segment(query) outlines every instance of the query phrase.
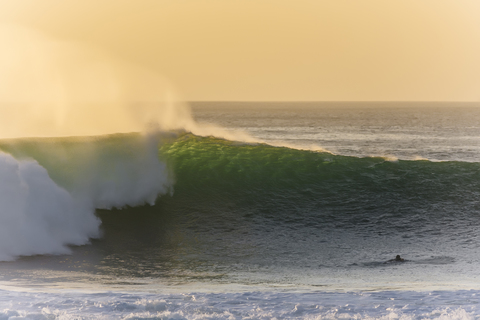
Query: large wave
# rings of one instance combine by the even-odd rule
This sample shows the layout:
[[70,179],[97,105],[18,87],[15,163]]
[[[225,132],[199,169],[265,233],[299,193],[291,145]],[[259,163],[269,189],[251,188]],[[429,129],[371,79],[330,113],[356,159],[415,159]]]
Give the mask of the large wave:
[[[0,217],[2,229],[10,231],[1,234],[6,240],[0,248],[0,258],[6,260],[21,255],[66,252],[68,244],[85,244],[90,237],[97,237],[99,222],[95,215],[95,208],[118,208],[160,203],[152,212],[172,216],[183,216],[190,228],[241,230],[254,221],[259,233],[281,225],[301,230],[337,228],[363,234],[379,233],[396,235],[400,229],[405,236],[420,234],[450,234],[458,224],[476,225],[480,184],[480,163],[390,160],[378,157],[361,158],[336,155],[326,152],[307,151],[258,143],[247,143],[177,132],[170,135],[121,134],[86,138],[48,138],[6,140],[0,141],[0,149],[14,156],[3,154],[1,188],[3,188],[0,207],[12,209],[2,211]],[[125,214],[143,212],[142,209],[127,209]],[[26,222],[24,229],[18,229],[19,219]],[[157,197],[173,193],[171,197]],[[132,223],[133,215],[126,223]],[[445,229],[445,224],[453,227]]]
[[432,162],[425,160],[392,160],[379,157],[369,157],[361,158],[258,144],[239,143],[215,138],[186,135],[170,144],[166,144],[160,149],[160,153],[171,167],[176,176],[175,197],[179,203],[190,202],[191,206],[220,215],[235,212],[303,226],[353,228],[358,232],[381,229],[382,233],[389,232],[396,233],[400,229],[414,232],[440,232],[442,219],[447,225],[451,222],[474,223],[478,215],[478,198],[480,194],[480,163],[454,162]]

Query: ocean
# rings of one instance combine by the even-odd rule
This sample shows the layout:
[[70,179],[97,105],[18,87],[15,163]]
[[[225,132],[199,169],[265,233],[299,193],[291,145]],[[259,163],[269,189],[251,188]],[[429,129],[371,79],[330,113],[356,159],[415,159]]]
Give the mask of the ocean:
[[[201,135],[184,130],[157,131],[146,133],[120,133],[100,136],[2,139],[0,148],[0,319],[480,319],[480,104],[470,103],[342,102],[192,102],[192,116],[200,127],[219,126],[227,135]],[[400,254],[404,262],[389,261]]]

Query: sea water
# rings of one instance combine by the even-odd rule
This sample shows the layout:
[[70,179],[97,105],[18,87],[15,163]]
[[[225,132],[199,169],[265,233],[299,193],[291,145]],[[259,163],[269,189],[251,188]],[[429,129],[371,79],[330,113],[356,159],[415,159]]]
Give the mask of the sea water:
[[[14,200],[31,229],[19,229],[16,220],[2,218],[4,230],[9,230],[10,245],[2,250],[6,261],[0,263],[0,318],[69,319],[85,318],[178,319],[287,319],[298,318],[479,319],[480,269],[479,209],[480,175],[480,109],[476,104],[455,103],[210,103],[193,103],[194,118],[200,123],[220,125],[232,132],[244,131],[260,142],[233,141],[211,136],[202,137],[186,132],[159,133],[155,139],[146,139],[137,133],[84,138],[26,139],[0,141],[4,161],[19,173],[4,190],[23,190],[24,198]],[[74,218],[84,214],[86,221],[80,229],[65,222],[71,229],[67,234],[56,234],[56,212],[61,215],[71,205],[64,192],[71,195]],[[61,207],[42,205],[40,190],[51,190]],[[68,237],[73,231],[91,240],[74,242]],[[398,254],[405,258],[405,262],[388,262]],[[31,243],[24,241],[27,236],[39,239]],[[20,210],[23,201],[28,204],[28,211]],[[152,192],[160,196],[152,201]],[[155,155],[149,151],[153,142]]]

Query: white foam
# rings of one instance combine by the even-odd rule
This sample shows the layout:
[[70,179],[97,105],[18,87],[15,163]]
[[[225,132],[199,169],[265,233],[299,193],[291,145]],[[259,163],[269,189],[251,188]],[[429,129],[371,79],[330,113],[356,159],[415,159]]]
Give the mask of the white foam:
[[135,143],[135,150],[122,155],[114,152],[106,155],[94,149],[81,166],[75,169],[79,171],[68,191],[56,184],[50,177],[46,169],[34,160],[18,160],[6,153],[0,153],[0,261],[14,260],[18,256],[41,254],[63,254],[71,252],[67,245],[83,245],[88,243],[90,238],[100,237],[99,227],[101,222],[95,215],[95,208],[106,208],[142,205],[146,203],[153,205],[158,195],[171,191],[171,184],[165,164],[159,161],[157,142],[153,135]]
[[[229,293],[162,294],[132,293],[114,293],[110,292],[92,294],[61,292],[63,293],[35,293],[0,291],[0,319],[79,319],[231,319],[400,319],[405,320],[414,319],[467,320],[478,318],[477,301],[469,301],[476,295],[468,291],[458,292],[441,292],[438,299],[425,301],[429,293],[407,292],[378,292],[372,295],[365,295],[361,293],[333,293],[321,292],[299,293],[257,292]],[[444,301],[455,301],[456,305],[450,306]],[[396,297],[395,301],[388,299],[392,294]]]
[[81,199],[96,208],[109,209],[114,207],[119,208],[126,206],[138,206],[146,203],[153,205],[158,195],[171,192],[173,182],[170,178],[165,164],[158,159],[158,141],[155,134],[147,135],[141,140],[137,141],[135,145],[126,145],[121,147],[128,149],[126,153],[114,152],[105,154],[100,149],[102,145],[93,148],[86,162],[80,167],[81,177],[73,188],[73,193],[76,198]]
[[55,184],[48,174],[46,170],[35,161],[31,160],[18,161],[10,155],[0,152],[0,260],[11,260],[20,255],[45,254],[57,254],[70,252],[67,245],[79,245],[87,243],[91,237],[97,237],[99,233],[98,228],[101,222],[94,214],[94,208],[73,199],[69,193]]

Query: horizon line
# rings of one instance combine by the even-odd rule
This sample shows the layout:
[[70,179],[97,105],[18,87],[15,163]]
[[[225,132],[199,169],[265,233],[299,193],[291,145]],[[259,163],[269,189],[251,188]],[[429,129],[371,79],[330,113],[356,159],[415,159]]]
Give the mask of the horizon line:
[[183,100],[189,103],[253,103],[480,103],[480,101],[472,101],[444,100],[438,101],[440,100]]

